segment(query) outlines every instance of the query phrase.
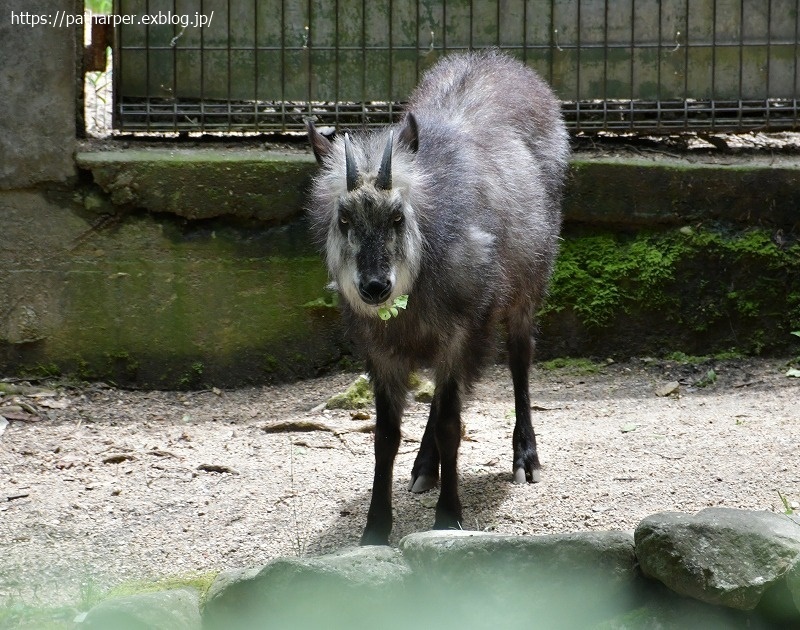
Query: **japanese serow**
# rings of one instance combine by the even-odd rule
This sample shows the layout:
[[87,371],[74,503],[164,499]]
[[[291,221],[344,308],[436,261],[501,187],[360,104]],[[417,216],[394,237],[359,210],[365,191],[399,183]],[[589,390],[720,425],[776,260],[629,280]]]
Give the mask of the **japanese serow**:
[[[513,481],[520,483],[539,481],[540,464],[531,420],[528,379],[533,347],[533,318],[545,294],[557,252],[561,220],[560,203],[570,146],[557,99],[539,75],[519,62],[496,51],[448,56],[428,71],[413,94],[401,123],[379,131],[329,140],[308,123],[310,142],[321,169],[313,183],[309,207],[312,223],[324,251],[331,280],[342,297],[342,310],[349,329],[364,355],[374,389],[376,410],[374,483],[362,544],[387,544],[392,525],[392,477],[410,373],[419,366],[431,366],[435,375],[435,393],[420,448],[411,472],[410,491],[422,493],[441,481],[434,528],[461,528],[462,508],[458,493],[457,456],[460,442],[462,402],[486,359],[498,328],[505,330],[508,359],[514,387],[516,423],[513,435]],[[407,295],[407,309],[387,321],[381,318],[397,297]]]

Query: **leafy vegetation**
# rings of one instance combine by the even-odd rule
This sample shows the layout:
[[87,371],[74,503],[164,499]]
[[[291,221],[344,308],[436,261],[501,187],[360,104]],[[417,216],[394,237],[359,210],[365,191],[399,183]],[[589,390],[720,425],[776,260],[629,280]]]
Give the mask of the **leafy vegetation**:
[[541,363],[542,368],[549,371],[556,370],[564,370],[575,375],[584,374],[593,374],[599,372],[602,365],[595,363],[588,359],[582,358],[555,358]]
[[113,0],[84,0],[84,5],[86,10],[90,10],[94,13],[99,13],[108,14],[112,13],[113,7]]
[[712,385],[716,383],[717,379],[717,375],[714,369],[711,368],[694,384],[698,387],[707,387]]
[[639,322],[655,324],[629,333],[657,337],[677,328],[686,331],[686,337],[703,340],[702,346],[714,343],[736,347],[738,353],[760,353],[775,343],[773,333],[776,329],[795,330],[800,326],[800,243],[782,247],[774,244],[769,231],[761,229],[734,231],[699,227],[627,234],[566,234],[554,272],[549,297],[540,314],[544,316],[569,317],[591,336],[605,328]]
[[401,295],[394,299],[393,303],[389,306],[384,306],[379,308],[378,311],[379,316],[382,320],[387,321],[392,317],[397,317],[399,314],[399,309],[406,309],[409,295]]
[[790,503],[786,496],[784,495],[778,490],[777,492],[782,503],[784,508],[784,513],[787,515],[791,515],[794,513],[794,509],[792,508]]

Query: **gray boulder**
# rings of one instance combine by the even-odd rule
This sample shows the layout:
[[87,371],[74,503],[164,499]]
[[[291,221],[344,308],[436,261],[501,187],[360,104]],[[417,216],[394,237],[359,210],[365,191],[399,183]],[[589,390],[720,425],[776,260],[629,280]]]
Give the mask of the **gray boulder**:
[[509,536],[472,532],[432,531],[409,535],[400,541],[400,547],[414,573],[416,591],[413,598],[430,627],[475,627],[530,628],[532,623],[537,627],[560,628],[590,627],[633,607],[637,572],[631,533],[620,532],[593,532],[539,536]]
[[94,629],[99,630],[150,630],[157,628],[172,630],[199,630],[202,626],[199,607],[199,598],[197,590],[186,588],[139,594],[106,600],[90,609],[78,627],[82,630]]
[[772,513],[724,508],[709,508],[692,515],[681,513],[662,513],[645,518],[635,531],[636,554],[644,574],[660,581],[675,592],[706,602],[743,610],[752,610],[766,607],[765,613],[772,617],[785,618],[797,615],[800,604],[800,525],[786,516]]
[[406,581],[410,571],[398,550],[387,547],[360,547],[318,557],[277,559],[258,569],[224,572],[211,585],[203,611],[204,629],[268,628],[308,628],[345,629],[401,627],[398,616],[405,605]]
[[751,617],[746,613],[732,609],[714,606],[674,595],[673,599],[662,602],[649,602],[636,609],[593,627],[592,630],[667,630],[680,629],[727,630],[775,630],[773,626]]

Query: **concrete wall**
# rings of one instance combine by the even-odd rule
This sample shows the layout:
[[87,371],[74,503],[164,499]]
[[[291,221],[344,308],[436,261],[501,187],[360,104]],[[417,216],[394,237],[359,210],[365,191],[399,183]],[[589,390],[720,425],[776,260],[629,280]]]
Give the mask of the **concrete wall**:
[[[75,154],[77,29],[11,24],[11,12],[37,14],[78,11],[75,0],[13,0],[0,16],[0,376],[58,374],[142,386],[172,387],[229,386],[308,375],[351,359],[331,297],[325,291],[326,273],[303,219],[302,207],[309,176],[317,169],[309,152],[268,152],[259,147],[189,151],[168,149]],[[565,208],[565,239],[541,328],[540,357],[566,354],[622,357],[679,350],[696,354],[732,349],[747,352],[794,350],[790,331],[800,329],[800,248],[797,212],[800,196],[800,160],[705,166],[687,163],[604,160],[593,157],[573,161]]]
[[[76,0],[11,0],[3,3],[0,19],[0,189],[26,188],[45,182],[63,182],[76,173],[73,157],[76,141],[75,121],[76,85],[75,79],[76,49],[76,28],[12,24],[12,14],[56,15],[58,11],[71,15],[80,14]],[[0,197],[0,211],[3,202]]]

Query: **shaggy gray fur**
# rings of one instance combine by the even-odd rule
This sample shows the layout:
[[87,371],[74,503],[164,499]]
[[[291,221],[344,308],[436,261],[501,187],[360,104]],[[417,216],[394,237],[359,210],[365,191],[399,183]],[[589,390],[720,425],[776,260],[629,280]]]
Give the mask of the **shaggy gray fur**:
[[[462,398],[486,358],[497,323],[506,326],[517,416],[512,467],[517,481],[537,481],[539,464],[530,417],[527,379],[532,350],[533,316],[545,294],[558,246],[562,187],[569,153],[568,138],[554,93],[535,73],[517,61],[496,52],[448,56],[428,71],[410,99],[405,119],[392,130],[394,139],[389,156],[391,173],[379,175],[391,129],[350,137],[350,187],[343,138],[328,143],[311,125],[308,132],[321,168],[311,191],[310,217],[325,254],[330,275],[343,298],[343,312],[351,333],[365,355],[376,393],[376,473],[372,500],[363,542],[386,543],[391,526],[391,474],[409,373],[419,365],[433,366],[437,388],[426,433],[412,475],[412,489],[426,490],[442,475],[435,527],[457,527],[462,519],[455,478]],[[378,307],[408,293],[408,309],[386,323],[377,317]]]

